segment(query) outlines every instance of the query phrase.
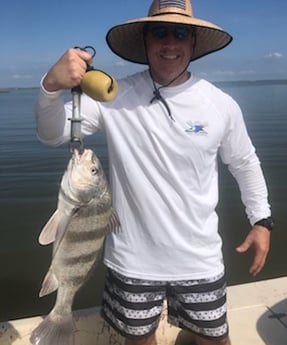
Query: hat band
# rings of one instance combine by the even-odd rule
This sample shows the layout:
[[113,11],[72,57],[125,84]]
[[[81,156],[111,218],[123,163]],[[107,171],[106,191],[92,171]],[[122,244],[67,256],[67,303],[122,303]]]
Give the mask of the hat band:
[[150,17],[154,17],[166,15],[175,15],[182,16],[190,18],[193,18],[190,15],[182,13],[174,12],[165,12],[163,13],[159,13],[151,15]]
[[160,8],[171,7],[176,7],[180,8],[184,10],[186,9],[186,1],[184,0],[160,0],[159,2],[159,6]]

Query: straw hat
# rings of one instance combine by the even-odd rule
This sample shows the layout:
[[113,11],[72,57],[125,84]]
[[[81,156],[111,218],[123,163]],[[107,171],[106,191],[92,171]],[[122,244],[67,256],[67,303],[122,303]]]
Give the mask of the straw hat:
[[146,24],[155,22],[171,24],[192,25],[196,30],[196,44],[194,53],[191,60],[192,61],[223,48],[227,46],[232,41],[232,37],[220,27],[210,22],[194,17],[192,7],[190,0],[154,0],[149,10],[148,16],[141,18],[128,21],[116,26],[112,27],[107,34],[106,39],[109,46],[114,53],[126,60],[137,63],[144,64],[148,64],[143,36],[143,29]]

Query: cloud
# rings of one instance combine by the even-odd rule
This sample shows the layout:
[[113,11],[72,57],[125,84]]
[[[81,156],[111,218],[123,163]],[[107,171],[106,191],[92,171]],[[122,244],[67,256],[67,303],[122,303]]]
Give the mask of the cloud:
[[252,75],[256,74],[256,71],[254,70],[249,69],[251,70],[242,70],[237,73],[240,75]]
[[284,55],[283,54],[278,52],[273,52],[275,53],[271,53],[265,56],[264,58],[267,59],[272,60],[276,60],[283,59],[284,57]]
[[229,77],[241,75],[241,76],[248,75],[253,75],[257,72],[255,70],[249,69],[244,69],[240,70],[241,69],[237,70],[217,70],[211,71],[212,74],[218,76],[224,76]]
[[236,74],[234,71],[230,70],[215,70],[211,72],[213,75],[226,76],[232,76]]
[[17,80],[22,79],[32,79],[33,77],[32,75],[28,74],[15,74],[11,77],[14,79],[19,79]]
[[126,62],[122,60],[119,60],[115,62],[115,65],[119,67],[124,67],[128,64]]

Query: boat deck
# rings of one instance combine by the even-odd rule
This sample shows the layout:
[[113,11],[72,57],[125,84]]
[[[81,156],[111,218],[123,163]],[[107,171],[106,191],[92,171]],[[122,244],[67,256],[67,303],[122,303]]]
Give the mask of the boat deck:
[[[286,277],[228,287],[228,301],[230,334],[233,345],[287,345],[287,277]],[[99,308],[93,308],[74,312],[77,330],[76,335],[76,345],[122,345],[124,340],[115,333],[99,316]],[[31,332],[41,320],[41,317],[31,318],[0,323],[0,345],[28,345]],[[164,312],[157,335],[159,345],[193,345],[192,340],[188,334],[168,325],[166,321],[166,312]]]
[[234,345],[287,345],[287,277],[274,279],[247,284],[232,286],[228,288],[228,298],[230,331],[230,335]]

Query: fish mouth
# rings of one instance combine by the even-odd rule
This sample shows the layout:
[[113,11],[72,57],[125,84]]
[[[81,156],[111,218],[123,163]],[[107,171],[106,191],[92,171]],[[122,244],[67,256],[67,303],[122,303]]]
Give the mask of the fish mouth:
[[84,159],[87,153],[86,150],[80,152],[78,149],[74,149],[73,153],[73,157],[76,162],[79,163]]
[[74,149],[73,153],[73,157],[76,162],[80,164],[83,162],[92,158],[93,153],[92,151],[88,149],[84,149],[83,151],[79,151],[78,149]]
[[73,152],[73,156],[74,160],[79,161],[81,160],[81,156],[82,156],[84,152],[84,150],[81,154],[79,150],[75,148]]

